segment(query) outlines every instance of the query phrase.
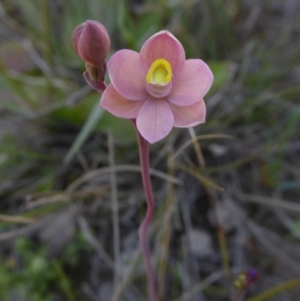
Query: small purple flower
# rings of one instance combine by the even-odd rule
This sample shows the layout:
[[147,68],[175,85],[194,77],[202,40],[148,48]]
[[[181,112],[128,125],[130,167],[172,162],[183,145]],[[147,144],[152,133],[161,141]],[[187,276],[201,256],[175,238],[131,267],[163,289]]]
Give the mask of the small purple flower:
[[234,281],[233,284],[237,289],[241,289],[243,290],[247,288],[254,283],[259,279],[259,274],[257,270],[253,268],[251,268],[246,272],[239,274]]
[[246,276],[248,285],[250,285],[258,280],[259,276],[259,274],[257,270],[253,268],[251,268],[251,269],[247,271]]

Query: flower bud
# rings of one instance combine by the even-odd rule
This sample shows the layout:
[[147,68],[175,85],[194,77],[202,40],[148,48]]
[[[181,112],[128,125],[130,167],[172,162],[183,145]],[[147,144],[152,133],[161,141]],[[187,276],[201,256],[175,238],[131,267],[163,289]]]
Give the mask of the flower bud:
[[75,50],[83,61],[90,65],[97,67],[102,67],[105,59],[108,53],[110,46],[110,39],[107,31],[105,27],[100,23],[96,21],[91,20],[87,20],[87,21],[77,26],[74,30],[72,36],[72,40],[73,46]]
[[105,81],[104,80],[105,73],[106,69],[106,67],[105,63],[102,63],[102,65],[98,67],[96,67],[87,63],[86,64],[86,71],[88,72],[89,76],[92,81],[101,82]]

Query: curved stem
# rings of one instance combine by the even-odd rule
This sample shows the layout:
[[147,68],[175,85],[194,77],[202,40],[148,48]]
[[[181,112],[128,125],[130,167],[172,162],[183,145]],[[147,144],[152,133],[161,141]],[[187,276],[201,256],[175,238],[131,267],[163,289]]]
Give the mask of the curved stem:
[[146,269],[148,285],[149,301],[157,301],[157,296],[155,282],[155,277],[153,268],[151,262],[151,254],[149,244],[149,231],[152,219],[154,214],[155,204],[149,170],[149,144],[141,135],[138,131],[135,124],[134,119],[132,121],[136,129],[139,147],[139,153],[140,159],[142,180],[146,199],[147,204],[147,208],[146,215],[140,226],[139,231],[139,237],[140,245],[143,255]]
[[240,289],[237,294],[234,300],[235,301],[240,301],[243,294],[245,290],[244,288],[242,289]]

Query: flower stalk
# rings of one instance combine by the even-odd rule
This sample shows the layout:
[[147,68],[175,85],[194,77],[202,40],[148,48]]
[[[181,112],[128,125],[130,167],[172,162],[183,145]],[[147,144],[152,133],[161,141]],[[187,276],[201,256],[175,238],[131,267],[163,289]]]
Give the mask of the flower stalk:
[[149,233],[150,227],[154,214],[155,207],[155,203],[150,175],[149,156],[149,144],[147,140],[141,135],[137,129],[135,120],[132,120],[134,126],[136,130],[138,140],[141,171],[143,186],[147,204],[147,209],[145,217],[141,224],[139,228],[139,238],[140,246],[142,251],[147,275],[149,300],[152,301],[157,301],[157,296],[154,271],[151,262],[151,255],[149,243]]

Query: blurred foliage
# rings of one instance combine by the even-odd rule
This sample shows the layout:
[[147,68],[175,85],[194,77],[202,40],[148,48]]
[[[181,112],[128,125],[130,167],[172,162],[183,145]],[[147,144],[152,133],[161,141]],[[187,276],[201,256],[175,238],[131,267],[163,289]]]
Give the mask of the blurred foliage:
[[57,292],[69,301],[75,300],[72,281],[63,271],[62,263],[70,269],[75,268],[79,266],[79,259],[83,253],[88,254],[90,247],[81,235],[77,235],[72,244],[65,246],[62,252],[61,258],[51,258],[45,246],[42,246],[37,249],[34,242],[25,238],[21,238],[17,239],[15,244],[16,248],[16,256],[7,258],[0,267],[0,286],[1,284],[0,297],[4,300],[14,300],[13,297],[10,297],[9,290],[13,289],[16,295],[19,295],[33,301],[54,300]]

